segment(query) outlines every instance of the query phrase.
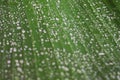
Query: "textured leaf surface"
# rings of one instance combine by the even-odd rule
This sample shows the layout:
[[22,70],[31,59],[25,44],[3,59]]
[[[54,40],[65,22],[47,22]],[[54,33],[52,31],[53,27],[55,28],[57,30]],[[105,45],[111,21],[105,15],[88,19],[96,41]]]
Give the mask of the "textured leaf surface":
[[0,3],[0,80],[120,80],[120,58],[119,60],[120,54],[120,16],[120,0],[1,0]]

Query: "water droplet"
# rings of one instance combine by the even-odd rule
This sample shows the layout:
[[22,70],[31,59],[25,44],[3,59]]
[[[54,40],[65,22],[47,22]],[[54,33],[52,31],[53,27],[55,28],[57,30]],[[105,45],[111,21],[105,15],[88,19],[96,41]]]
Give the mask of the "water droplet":
[[99,53],[99,56],[101,56],[105,55],[105,53]]

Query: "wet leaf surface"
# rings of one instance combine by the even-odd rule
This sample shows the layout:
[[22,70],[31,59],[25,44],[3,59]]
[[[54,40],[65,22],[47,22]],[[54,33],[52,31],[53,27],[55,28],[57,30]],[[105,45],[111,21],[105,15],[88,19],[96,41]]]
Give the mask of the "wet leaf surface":
[[120,22],[120,15],[119,17],[120,11],[119,0],[79,0],[73,1],[75,0],[1,0],[0,3],[0,80],[120,80],[120,58],[119,60],[120,54],[120,30],[119,26]]

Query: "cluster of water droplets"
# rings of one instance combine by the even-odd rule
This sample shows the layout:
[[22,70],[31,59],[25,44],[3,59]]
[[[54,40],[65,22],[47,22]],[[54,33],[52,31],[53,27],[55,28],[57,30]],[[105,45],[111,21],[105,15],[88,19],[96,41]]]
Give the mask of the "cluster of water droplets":
[[118,19],[115,12],[108,9],[107,5],[100,0],[100,1],[93,2],[92,0],[85,1],[85,0],[40,0],[33,1],[31,0],[21,0],[21,2],[17,1],[7,0],[9,1],[1,1],[0,6],[0,79],[3,80],[61,80],[103,80],[107,80],[114,79],[119,80],[120,78],[119,58],[120,38],[120,32],[118,26],[114,21]]

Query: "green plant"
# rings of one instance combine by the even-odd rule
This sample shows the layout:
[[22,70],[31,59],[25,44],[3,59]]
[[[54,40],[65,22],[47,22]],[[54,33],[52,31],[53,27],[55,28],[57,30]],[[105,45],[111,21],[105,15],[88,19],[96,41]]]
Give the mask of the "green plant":
[[120,54],[120,30],[119,26],[120,22],[120,4],[119,0],[1,0],[0,3],[0,80],[120,80],[120,58],[119,60]]

